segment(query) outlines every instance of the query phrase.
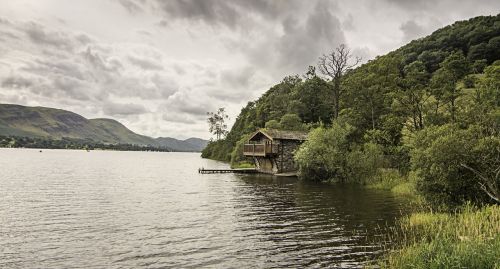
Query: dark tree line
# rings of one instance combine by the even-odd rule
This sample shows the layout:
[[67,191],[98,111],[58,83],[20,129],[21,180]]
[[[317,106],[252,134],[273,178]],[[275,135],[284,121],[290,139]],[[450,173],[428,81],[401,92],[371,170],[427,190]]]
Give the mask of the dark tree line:
[[54,139],[29,137],[7,136],[0,136],[0,148],[22,148],[57,149],[70,149],[93,150],[97,149],[106,150],[135,151],[147,151],[168,152],[172,151],[168,148],[166,148],[151,146],[127,144],[106,144],[93,141],[70,138]]

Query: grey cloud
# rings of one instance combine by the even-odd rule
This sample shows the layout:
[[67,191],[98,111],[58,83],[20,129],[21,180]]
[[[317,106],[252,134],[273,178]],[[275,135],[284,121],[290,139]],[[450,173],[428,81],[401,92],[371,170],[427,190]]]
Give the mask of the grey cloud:
[[20,38],[19,36],[14,33],[7,31],[0,31],[0,36],[5,38],[6,37],[10,39],[15,39],[19,40]]
[[148,31],[144,30],[137,30],[137,33],[144,36],[151,37],[152,35],[152,33]]
[[47,31],[43,26],[35,22],[31,22],[24,25],[23,29],[28,36],[31,40],[39,45],[47,45],[55,47],[59,49],[62,49],[70,51],[75,47],[72,41],[68,36],[61,32]]
[[330,11],[332,8],[330,2],[324,1],[318,1],[314,10],[308,17],[304,25],[298,25],[292,22],[292,26],[284,26],[285,34],[281,39],[278,47],[281,57],[279,60],[280,65],[289,65],[290,70],[301,70],[308,65],[316,63],[318,56],[332,49],[338,45],[344,42],[344,34],[341,28],[341,24],[337,17]]
[[0,17],[0,24],[5,24],[7,25],[11,24],[10,21],[4,18]]
[[239,69],[235,68],[233,69],[223,70],[221,73],[220,78],[222,82],[222,83],[227,84],[230,88],[239,87],[247,87],[252,76],[255,74],[256,70],[253,68],[249,66],[247,66],[247,67]]
[[95,40],[89,36],[85,34],[80,34],[76,36],[76,40],[80,42],[81,44],[86,45],[90,43],[96,42],[95,41]]
[[342,28],[347,31],[350,31],[355,29],[354,24],[354,19],[353,15],[349,13],[347,17],[343,20],[342,24]]
[[188,124],[192,124],[196,123],[196,121],[190,117],[185,115],[175,113],[165,112],[167,113],[163,114],[162,119],[166,121],[180,123]]
[[144,106],[139,104],[134,104],[130,103],[124,104],[120,103],[108,102],[103,105],[103,112],[107,115],[115,116],[117,115],[121,115],[125,116],[132,115],[143,114],[148,112]]
[[166,98],[170,97],[172,95],[176,92],[178,91],[179,87],[175,81],[175,80],[169,78],[158,74],[154,74],[156,75],[152,76],[151,81],[153,83],[160,93],[161,97]]
[[119,69],[123,67],[119,60],[108,57],[102,57],[100,52],[94,50],[94,52],[90,46],[88,46],[86,51],[82,53],[84,59],[92,66],[96,69],[102,71],[104,71],[112,73],[118,73]]
[[54,88],[66,94],[73,99],[84,101],[88,101],[92,98],[89,93],[86,89],[87,84],[81,81],[71,77],[58,76],[53,79],[53,84]]
[[[197,22],[202,22],[210,25],[221,26],[225,26],[229,28],[243,28],[249,26],[248,23],[254,21],[254,17],[258,17],[267,20],[276,20],[284,14],[297,11],[302,4],[300,0],[278,1],[256,0],[249,1],[247,0],[234,0],[230,1],[220,0],[171,0],[167,1],[155,0],[147,1],[137,0],[133,2],[145,9],[161,10],[167,19],[164,19],[159,22],[159,26],[167,26],[172,19],[182,19]],[[127,8],[128,3],[123,3],[119,0],[119,3]],[[125,2],[131,2],[134,0],[128,0]]]
[[22,71],[26,71],[40,75],[46,76],[50,76],[52,74],[57,74],[76,78],[81,80],[84,79],[84,72],[81,67],[81,66],[76,63],[76,61],[70,61],[66,59],[60,59],[58,56],[57,58],[45,59],[35,59],[31,62],[27,63],[27,65],[21,68]]
[[424,27],[423,27],[412,20],[409,20],[400,25],[400,30],[403,32],[404,36],[404,41],[409,41],[419,37],[422,37],[425,33]]
[[213,110],[213,106],[210,101],[206,98],[202,98],[194,93],[185,91],[180,91],[171,96],[166,102],[164,106],[168,111],[173,113],[178,112],[187,114],[192,116],[199,117],[204,117],[207,111]]
[[16,89],[17,88],[26,88],[31,86],[34,84],[33,81],[27,78],[18,76],[9,76],[3,80],[1,86],[7,88],[12,88]]
[[405,9],[416,10],[428,9],[432,7],[434,2],[436,1],[430,0],[385,0],[389,3],[393,5],[401,7]]
[[145,70],[163,70],[163,66],[159,63],[157,63],[149,59],[135,57],[133,56],[129,56],[128,59],[131,63]]
[[137,1],[137,2],[130,0],[119,0],[119,2],[125,9],[131,13],[135,13],[143,11],[143,9],[141,5],[145,1]]
[[181,65],[177,64],[173,64],[172,67],[174,70],[178,75],[182,75],[186,74],[186,72],[185,67],[184,69]]
[[337,8],[331,2],[325,1],[316,1],[311,11],[301,20],[296,16],[288,16],[281,22],[283,33],[274,39],[267,39],[256,45],[251,42],[237,45],[235,46],[241,50],[254,65],[270,70],[274,76],[283,76],[301,72],[309,65],[315,65],[318,57],[334,48],[338,45],[345,42],[345,39],[340,20],[331,12]]

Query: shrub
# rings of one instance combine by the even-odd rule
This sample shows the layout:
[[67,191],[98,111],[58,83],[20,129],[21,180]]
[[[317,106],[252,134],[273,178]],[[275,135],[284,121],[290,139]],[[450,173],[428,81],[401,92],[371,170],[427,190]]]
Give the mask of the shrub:
[[[492,178],[491,171],[486,171],[488,167],[498,167],[498,160],[500,156],[500,137],[481,137],[482,132],[473,126],[468,129],[460,129],[457,125],[447,124],[449,125],[429,127],[419,132],[413,142],[413,148],[411,154],[412,169],[417,176],[417,188],[429,202],[435,205],[440,205],[444,204],[450,207],[462,204],[467,201],[482,202],[493,202],[481,188],[482,180],[471,168],[475,168],[490,175],[491,180],[498,180]],[[499,184],[496,182],[497,189]]]
[[243,155],[243,148],[245,143],[247,143],[250,137],[250,134],[248,134],[243,136],[242,137],[236,144],[231,153],[231,162],[230,160],[231,167],[236,168],[236,167],[243,168],[247,168],[245,167],[241,167],[244,163],[248,164],[245,166],[249,166],[251,163],[253,167],[253,161],[249,158]]
[[346,123],[342,124],[335,121],[330,129],[322,127],[315,129],[309,134],[309,139],[299,149],[295,157],[298,165],[301,178],[318,181],[334,181],[364,183],[376,174],[377,168],[381,166],[383,153],[379,145],[371,143],[367,143],[363,145],[350,144],[348,137],[354,132],[355,128]]

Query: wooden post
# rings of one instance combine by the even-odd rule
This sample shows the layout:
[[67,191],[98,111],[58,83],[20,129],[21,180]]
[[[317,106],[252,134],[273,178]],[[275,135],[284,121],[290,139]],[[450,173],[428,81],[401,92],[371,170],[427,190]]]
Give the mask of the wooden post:
[[284,163],[283,156],[283,139],[281,143],[280,142],[281,150],[281,160],[280,164],[281,168],[280,169],[280,173],[284,172],[283,171],[283,161]]

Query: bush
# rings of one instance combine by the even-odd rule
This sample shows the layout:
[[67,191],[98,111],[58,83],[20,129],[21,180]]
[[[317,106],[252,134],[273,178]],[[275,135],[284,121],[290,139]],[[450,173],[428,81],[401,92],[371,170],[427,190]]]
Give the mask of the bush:
[[447,124],[449,125],[429,127],[419,132],[413,142],[413,148],[411,154],[412,170],[417,174],[417,188],[429,202],[435,205],[446,205],[450,207],[462,204],[467,201],[480,202],[493,202],[481,188],[482,179],[469,168],[477,169],[483,173],[489,174],[492,180],[498,180],[493,178],[492,172],[486,168],[497,167],[500,151],[500,137],[481,137],[481,131],[473,126],[468,129],[460,129],[457,125]]
[[204,158],[208,158],[221,161],[230,161],[231,157],[231,154],[226,152],[231,152],[232,147],[231,146],[231,145],[224,140],[220,140],[218,141],[210,141],[206,147],[202,152],[201,157]]
[[342,124],[335,121],[331,128],[320,127],[310,132],[309,139],[299,149],[295,156],[301,178],[316,181],[332,181],[364,183],[376,174],[377,168],[382,164],[382,149],[378,145],[370,143],[359,145],[349,143],[349,137],[356,129],[347,123]]
[[[243,150],[244,144],[246,144],[250,138],[250,134],[249,134],[242,136],[242,137],[236,144],[231,154],[231,162],[230,160],[231,167],[236,168],[249,168],[250,164],[253,168],[253,161],[249,158],[243,155]],[[244,167],[241,166],[246,166]]]

